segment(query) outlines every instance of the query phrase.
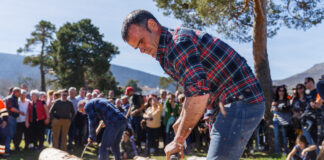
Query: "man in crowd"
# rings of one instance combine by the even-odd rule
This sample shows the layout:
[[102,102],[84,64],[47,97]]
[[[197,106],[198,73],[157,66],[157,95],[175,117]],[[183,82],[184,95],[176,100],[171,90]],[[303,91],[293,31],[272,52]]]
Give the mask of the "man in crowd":
[[125,116],[126,116],[128,109],[129,111],[129,106],[128,97],[126,96],[122,96],[121,99],[122,107],[124,111]]
[[22,84],[21,87],[21,89],[26,91],[27,94],[26,97],[28,100],[31,100],[31,97],[29,91],[28,93],[29,89],[28,91],[28,86],[26,84]]
[[79,101],[84,100],[86,97],[87,89],[86,91],[85,87],[81,87],[79,91],[79,95],[75,98]]
[[157,19],[149,12],[144,10],[134,10],[124,20],[122,27],[122,38],[131,46],[135,49],[139,49],[143,53],[150,55],[160,63],[165,72],[180,83],[184,88],[184,93],[186,97],[182,111],[180,116],[174,125],[175,137],[173,141],[165,147],[165,152],[168,160],[173,153],[180,153],[183,157],[184,142],[194,127],[205,111],[206,105],[211,106],[217,104],[226,111],[224,114],[218,114],[211,133],[211,140],[209,149],[207,159],[225,159],[238,160],[242,154],[245,147],[250,137],[262,118],[265,110],[264,97],[262,89],[249,66],[247,65],[246,60],[228,45],[219,39],[201,31],[182,28],[178,28],[174,30],[161,26]]
[[309,94],[306,95],[306,98],[312,102],[314,102],[316,100],[317,92],[317,91],[315,87],[315,82],[313,78],[311,77],[306,77],[304,81],[304,82],[306,89],[308,89],[310,91]]
[[13,90],[12,94],[7,97],[5,101],[6,101],[6,104],[7,110],[9,114],[7,126],[6,125],[5,129],[8,134],[8,135],[6,138],[5,144],[6,148],[6,153],[9,153],[10,149],[10,145],[11,141],[14,137],[14,136],[16,129],[16,118],[20,115],[25,115],[25,113],[19,110],[18,98],[19,98],[21,93],[21,89],[17,87],[14,87]]
[[126,117],[127,119],[130,115],[131,116],[131,120],[132,128],[133,128],[135,132],[137,137],[136,140],[136,144],[139,150],[141,150],[141,142],[144,141],[143,132],[140,124],[142,120],[143,116],[143,111],[145,108],[143,99],[141,96],[134,93],[134,89],[131,87],[127,87],[125,93],[129,98],[129,102],[130,106],[127,114]]
[[[66,143],[67,140],[67,136],[72,119],[73,118],[75,114],[75,110],[72,102],[68,100],[68,92],[66,89],[61,92],[61,99],[56,100],[53,105],[53,106],[50,111],[50,116],[52,120],[53,143],[53,147],[56,148],[62,149],[62,150],[66,151],[67,148]],[[61,142],[61,146],[59,148],[59,141]],[[59,140],[59,137],[61,137],[61,140]]]
[[[69,138],[68,140],[69,144],[68,145],[68,149],[71,150],[73,145],[73,141],[75,141],[76,126],[75,117],[73,117],[72,120],[69,130],[68,134]],[[74,109],[75,113],[74,115],[78,114],[77,113],[77,109],[78,111],[77,106],[79,101],[76,97],[76,88],[74,87],[70,87],[69,89],[69,93],[68,100],[72,102]]]
[[102,98],[95,98],[85,103],[85,101],[80,102],[80,106],[85,104],[84,111],[88,115],[89,123],[89,137],[88,141],[90,142],[96,141],[97,136],[96,133],[96,129],[100,120],[102,120],[106,127],[103,134],[100,148],[99,149],[99,160],[108,160],[108,154],[107,147],[111,147],[111,151],[114,153],[115,160],[121,160],[120,154],[120,150],[119,146],[123,132],[126,128],[126,119],[118,109],[106,99]]

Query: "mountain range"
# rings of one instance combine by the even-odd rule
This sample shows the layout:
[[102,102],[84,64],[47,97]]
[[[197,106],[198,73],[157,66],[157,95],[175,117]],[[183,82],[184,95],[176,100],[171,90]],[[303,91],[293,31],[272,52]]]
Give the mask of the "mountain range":
[[[20,76],[21,77],[31,77],[37,79],[40,77],[39,71],[38,67],[31,67],[22,63],[24,58],[22,55],[0,53],[0,80],[4,80],[7,82],[14,81],[16,84]],[[139,86],[146,86],[150,88],[158,88],[159,76],[154,75],[137,70],[122,66],[115,65],[111,65],[110,69],[118,82],[120,86],[124,86],[129,79],[134,79],[139,81]],[[316,64],[312,67],[303,72],[294,75],[284,79],[280,80],[274,80],[272,84],[278,85],[285,84],[290,88],[294,87],[298,83],[303,83],[305,77],[313,77],[316,82],[323,73],[324,75],[324,63],[319,63],[321,64]],[[170,90],[174,90],[174,88],[167,88]]]

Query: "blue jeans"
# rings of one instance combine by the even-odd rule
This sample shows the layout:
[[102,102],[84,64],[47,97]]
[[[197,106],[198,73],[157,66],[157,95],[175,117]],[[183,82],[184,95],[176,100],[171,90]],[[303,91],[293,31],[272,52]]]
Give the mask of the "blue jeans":
[[144,134],[140,125],[141,120],[142,122],[142,117],[140,116],[134,116],[136,117],[131,117],[131,121],[132,127],[134,130],[137,137],[136,138],[136,144],[139,148],[141,146],[141,142],[143,139],[143,134]]
[[287,153],[288,149],[287,151],[287,141],[286,130],[285,126],[279,124],[279,121],[273,121],[274,131],[274,135],[275,149],[275,153],[279,153],[281,149],[279,148],[281,148],[279,142],[279,132],[281,133],[282,141],[282,146],[284,147],[284,151]]
[[225,105],[226,116],[220,113],[216,116],[216,120],[213,125],[210,135],[211,139],[207,157],[207,160],[214,160],[218,159],[223,160],[239,160],[249,139],[253,133],[253,132],[262,119],[265,109],[265,103],[252,104],[242,101],[238,101],[230,104]]
[[302,126],[302,131],[304,136],[306,137],[307,143],[313,145],[311,144],[315,144],[314,140],[312,139],[311,135],[307,129],[307,127],[303,125]]
[[75,141],[76,126],[76,123],[75,116],[71,122],[70,129],[69,127],[68,138],[69,136],[68,141],[68,148],[71,149],[73,144],[72,145],[73,141]]
[[108,160],[108,154],[107,147],[111,147],[111,151],[113,152],[115,159],[115,160],[119,160],[121,159],[120,154],[120,144],[123,133],[126,128],[126,124],[127,125],[125,120],[122,120],[122,121],[111,123],[106,123],[105,121],[106,127],[103,134],[100,148],[99,149],[99,160]]
[[15,118],[11,116],[9,116],[7,124],[5,128],[3,129],[6,134],[7,132],[5,140],[5,151],[7,154],[10,150],[10,145],[11,141],[14,137],[16,130],[16,118]]

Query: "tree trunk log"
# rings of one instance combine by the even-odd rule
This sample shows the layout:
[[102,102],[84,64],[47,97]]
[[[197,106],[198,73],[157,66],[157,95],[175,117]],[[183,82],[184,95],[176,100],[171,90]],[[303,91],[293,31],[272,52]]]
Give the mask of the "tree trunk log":
[[273,94],[272,87],[272,81],[271,77],[269,64],[267,50],[267,21],[266,10],[267,0],[254,0],[254,4],[253,8],[254,12],[253,37],[253,46],[254,64],[256,76],[260,83],[265,95],[266,99],[266,109],[265,113],[264,118],[266,122],[266,144],[269,152],[273,152],[274,145],[273,140],[273,130],[269,127],[272,123],[271,103]]
[[55,148],[47,148],[45,149],[40,153],[39,158],[38,160],[82,160],[82,159],[73,155],[71,155],[68,153]]

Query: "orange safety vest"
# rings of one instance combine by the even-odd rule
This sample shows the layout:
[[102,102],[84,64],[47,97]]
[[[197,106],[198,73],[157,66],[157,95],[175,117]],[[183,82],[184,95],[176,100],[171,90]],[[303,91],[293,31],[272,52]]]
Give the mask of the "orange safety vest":
[[[0,119],[2,120],[3,117],[8,116],[8,111],[7,113],[6,107],[3,101],[0,99]],[[0,145],[0,155],[5,153],[5,145],[1,144]]]

